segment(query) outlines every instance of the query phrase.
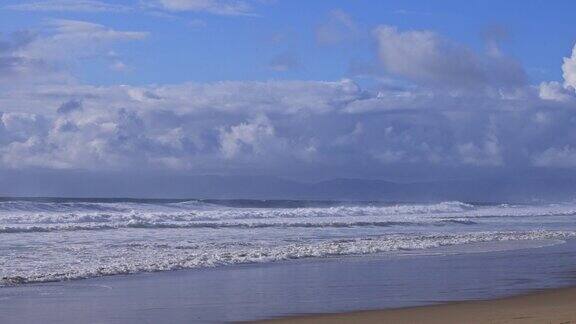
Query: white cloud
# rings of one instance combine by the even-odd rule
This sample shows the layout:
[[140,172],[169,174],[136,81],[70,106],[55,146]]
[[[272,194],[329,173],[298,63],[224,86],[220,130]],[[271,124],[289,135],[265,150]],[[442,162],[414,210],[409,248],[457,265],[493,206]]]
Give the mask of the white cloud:
[[393,13],[399,15],[412,15],[427,16],[434,15],[430,12],[423,11],[419,11],[400,9],[396,9],[398,10],[394,10]]
[[412,94],[408,100],[396,90],[367,91],[347,80],[337,82],[289,81],[247,82],[229,82],[138,87],[122,86],[101,87],[61,85],[43,86],[11,94],[14,105],[4,105],[5,109],[15,108],[2,114],[0,132],[3,143],[0,147],[1,164],[5,167],[40,167],[100,169],[115,169],[170,168],[182,170],[230,170],[286,169],[296,171],[324,165],[339,166],[350,169],[376,170],[386,165],[445,165],[450,166],[563,165],[570,155],[549,148],[576,145],[576,136],[558,134],[570,134],[576,114],[573,106],[546,108],[548,100],[540,100],[534,87],[534,96],[514,99],[481,97],[464,93],[448,99],[442,93]]
[[27,2],[6,6],[5,8],[13,10],[30,11],[62,11],[85,12],[118,12],[131,10],[129,7],[95,0],[51,0],[49,1],[39,1]]
[[275,142],[275,132],[274,128],[270,123],[269,119],[262,115],[249,122],[231,126],[227,129],[220,129],[220,141],[222,152],[226,158],[233,158],[245,151],[252,155],[258,156],[264,153],[269,153],[265,150],[279,146],[275,145],[270,145],[271,142]]
[[53,20],[49,22],[43,36],[36,39],[20,51],[21,56],[57,60],[61,60],[67,58],[78,58],[95,55],[106,55],[108,46],[120,41],[141,40],[147,37],[148,33],[137,31],[120,31],[98,24],[89,22],[73,20],[63,20]]
[[541,153],[535,155],[533,159],[534,165],[544,167],[552,167],[571,168],[576,167],[576,149],[569,145],[561,147],[553,147],[548,149]]
[[331,45],[346,41],[350,41],[359,34],[359,28],[356,23],[349,14],[341,10],[331,10],[326,21],[318,25],[316,29],[316,39],[319,44],[326,45]]
[[236,0],[157,0],[151,5],[170,11],[191,11],[206,12],[219,15],[252,15],[252,7],[248,1]]
[[301,81],[279,81],[257,82],[227,81],[204,84],[200,83],[191,83],[168,86],[161,86],[154,89],[154,93],[164,99],[163,103],[186,111],[198,113],[211,112],[233,113],[240,112],[271,112],[279,114],[292,114],[296,113],[305,114],[327,112],[342,108],[349,102],[354,100],[362,95],[361,90],[355,83],[349,80],[344,80],[337,82]]
[[[122,85],[94,86],[73,82],[42,81],[15,85],[11,76],[3,87],[10,89],[0,93],[0,168],[60,168],[99,170],[115,169],[134,170],[226,171],[255,173],[271,169],[276,174],[332,169],[376,174],[389,166],[425,169],[430,166],[483,168],[494,167],[566,166],[574,164],[576,107],[574,91],[555,81],[532,87],[513,78],[509,84],[498,74],[518,69],[496,71],[502,57],[477,54],[461,45],[454,44],[433,33],[424,31],[401,32],[388,26],[376,32],[382,63],[390,72],[418,84],[397,83],[367,90],[351,80],[329,81],[236,81],[135,86]],[[112,50],[114,43],[144,39],[147,33],[115,30],[98,24],[61,20],[52,22],[43,33],[15,35],[6,39],[0,49],[0,70],[36,80],[35,72],[27,76],[21,70],[40,71],[40,67],[100,56],[115,61],[120,59]]]
[[4,40],[0,39],[0,68],[0,85],[11,86],[22,82],[47,84],[54,83],[69,83],[74,80],[69,67],[78,64],[85,59],[99,59],[112,60],[115,69],[126,68],[117,55],[110,56],[112,46],[120,42],[143,40],[149,34],[145,32],[133,31],[120,31],[98,24],[83,21],[71,20],[52,20],[46,23],[42,31],[17,32]]
[[[134,12],[139,11],[159,17],[171,18],[175,17],[170,13],[191,11],[192,12],[204,12],[219,15],[233,16],[248,15],[254,15],[253,11],[253,7],[254,0],[144,0],[140,1],[140,5],[127,5],[117,4],[110,1],[106,2],[97,0],[48,0],[44,1],[32,1],[4,6],[5,9],[21,11],[64,12],[74,12],[97,13],[108,12],[119,13]],[[188,24],[194,28],[204,27],[205,23],[201,20],[195,19]]]
[[385,70],[394,75],[411,81],[429,86],[443,86],[457,89],[472,88],[476,91],[486,88],[513,88],[524,85],[525,79],[524,72],[517,62],[502,56],[481,55],[462,45],[450,41],[431,31],[422,30],[399,31],[396,27],[388,26],[379,26],[374,32],[378,45],[378,52],[380,61]]
[[130,70],[130,67],[123,62],[118,60],[116,60],[109,66],[111,70],[118,72],[125,72]]
[[567,87],[572,87],[576,92],[576,44],[573,49],[571,57],[567,58],[564,58],[564,62],[562,66],[563,75],[564,81],[564,85]]
[[550,82],[544,82],[540,84],[539,91],[539,97],[546,100],[550,100],[562,102],[572,102],[576,101],[576,95],[573,90],[568,89],[567,87],[563,87],[562,84],[556,81]]
[[18,83],[22,78],[32,77],[46,81],[51,78],[47,74],[49,67],[43,59],[26,57],[20,53],[24,50],[37,39],[37,35],[30,32],[19,32],[3,39],[0,34],[0,86],[4,83],[11,84]]
[[485,139],[481,143],[477,144],[471,142],[460,144],[458,146],[458,151],[463,162],[467,164],[481,166],[501,166],[503,163],[503,159],[501,155],[501,151],[498,136],[494,133],[498,130],[492,125],[488,129],[485,135]]

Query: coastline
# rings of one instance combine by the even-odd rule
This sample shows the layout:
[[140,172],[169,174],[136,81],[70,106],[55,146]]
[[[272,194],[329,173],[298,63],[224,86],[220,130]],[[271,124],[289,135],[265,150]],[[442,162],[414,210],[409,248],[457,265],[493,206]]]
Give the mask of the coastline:
[[381,323],[379,311],[357,312],[361,310],[392,309],[384,312],[388,316],[408,310],[425,310],[451,306],[424,306],[429,305],[468,305],[469,302],[450,303],[456,301],[486,300],[542,290],[553,292],[559,288],[576,286],[574,275],[576,250],[576,241],[534,248],[474,253],[456,253],[425,255],[409,255],[400,257],[381,255],[357,257],[300,260],[266,264],[253,264],[204,269],[147,273],[28,285],[0,288],[0,323],[72,323],[85,322],[118,323],[167,322],[179,323],[204,322],[248,322],[283,317],[291,321],[306,320],[311,317],[293,318],[301,314],[339,314],[313,316],[314,323],[325,318],[336,322],[335,316],[355,322],[362,321],[356,316],[376,316]]
[[440,324],[445,323],[539,323],[564,324],[576,322],[576,287],[549,289],[510,297],[484,300],[453,302],[443,304],[393,309],[362,311],[344,313],[298,316],[264,320],[256,323],[267,323],[271,324],[294,323],[298,324],[317,323],[434,323]]

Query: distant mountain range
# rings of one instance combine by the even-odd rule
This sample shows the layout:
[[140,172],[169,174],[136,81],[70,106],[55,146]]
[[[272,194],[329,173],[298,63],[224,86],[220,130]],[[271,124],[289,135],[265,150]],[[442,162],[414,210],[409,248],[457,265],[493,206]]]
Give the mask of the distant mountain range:
[[576,199],[576,177],[570,176],[539,178],[524,177],[510,178],[497,177],[467,180],[441,180],[435,181],[402,183],[379,180],[355,179],[336,179],[311,183],[305,183],[276,177],[260,176],[229,176],[207,175],[197,176],[134,174],[99,174],[79,172],[0,172],[0,196],[71,197],[106,197],[226,199],[282,199],[392,201],[412,202],[453,200],[479,202],[506,202],[564,201]]

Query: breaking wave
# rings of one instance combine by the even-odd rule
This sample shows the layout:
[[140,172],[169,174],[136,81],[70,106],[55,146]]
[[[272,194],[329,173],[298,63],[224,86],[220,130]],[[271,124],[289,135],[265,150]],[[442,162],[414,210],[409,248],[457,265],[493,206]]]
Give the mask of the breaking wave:
[[576,238],[576,232],[530,231],[532,232],[494,232],[459,234],[432,235],[390,235],[379,237],[331,240],[320,242],[302,242],[272,246],[262,245],[255,243],[181,244],[127,244],[106,250],[96,249],[80,263],[56,264],[44,267],[41,271],[25,268],[9,270],[0,278],[0,285],[10,285],[27,283],[59,281],[125,274],[211,267],[239,264],[274,262],[297,259],[369,254],[385,252],[422,250],[441,247],[475,243],[538,240],[563,240]]
[[404,226],[443,226],[449,224],[473,225],[478,223],[470,220],[463,220],[448,219],[431,222],[411,222],[389,221],[380,221],[371,222],[367,221],[351,222],[324,222],[320,223],[306,222],[280,223],[212,223],[208,222],[186,223],[169,223],[161,222],[157,223],[140,221],[129,222],[124,224],[108,225],[74,225],[52,226],[29,226],[13,227],[8,226],[0,227],[0,233],[36,233],[75,231],[88,231],[109,230],[127,228],[156,229],[189,229],[198,228],[219,229],[234,228],[238,229],[263,228],[341,228],[364,227],[381,227]]
[[444,202],[432,204],[416,204],[279,202],[269,201],[220,201],[96,200],[5,200],[0,200],[0,279],[0,286],[25,283],[66,280],[108,275],[230,265],[234,264],[270,262],[294,259],[387,252],[424,250],[439,247],[481,242],[533,241],[538,240],[563,240],[576,238],[576,204],[524,205],[478,205],[459,202]]

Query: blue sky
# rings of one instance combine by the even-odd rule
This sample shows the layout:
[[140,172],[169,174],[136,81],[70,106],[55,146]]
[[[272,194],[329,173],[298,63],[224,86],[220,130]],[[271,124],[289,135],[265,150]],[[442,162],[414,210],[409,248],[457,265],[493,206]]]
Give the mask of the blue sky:
[[[571,1],[524,1],[520,4],[512,1],[367,1],[252,1],[249,15],[220,15],[201,10],[187,11],[164,10],[160,7],[145,9],[146,1],[114,1],[115,5],[125,5],[127,10],[98,12],[66,10],[0,10],[3,33],[26,29],[41,29],[48,19],[67,19],[89,21],[120,30],[148,31],[151,35],[144,41],[117,45],[115,49],[130,66],[128,73],[109,73],[98,60],[84,62],[77,73],[84,81],[96,84],[125,83],[129,84],[176,83],[187,81],[294,79],[309,80],[337,80],[343,77],[352,77],[350,65],[371,64],[374,59],[373,42],[369,34],[374,27],[383,24],[397,26],[402,29],[423,29],[435,31],[455,41],[461,42],[479,50],[484,48],[484,33],[497,29],[503,34],[503,47],[507,53],[521,61],[530,77],[535,82],[561,78],[560,59],[570,53],[576,33],[573,28],[573,13],[576,9],[576,4]],[[350,38],[336,44],[319,44],[316,34],[321,26],[329,23],[334,11],[340,11],[351,19],[358,29]],[[276,57],[292,57],[294,66],[286,71],[275,71],[268,66]],[[4,7],[21,4],[23,1],[3,1]]]
[[419,177],[428,170],[442,170],[441,175],[457,170],[479,176],[492,169],[503,173],[534,168],[572,170],[576,167],[576,58],[573,14],[576,10],[574,1],[397,1],[161,0],[110,1],[102,0],[0,1],[0,170],[71,170],[205,174],[259,174],[302,178],[311,175],[321,178],[347,177],[386,178],[399,172]]

